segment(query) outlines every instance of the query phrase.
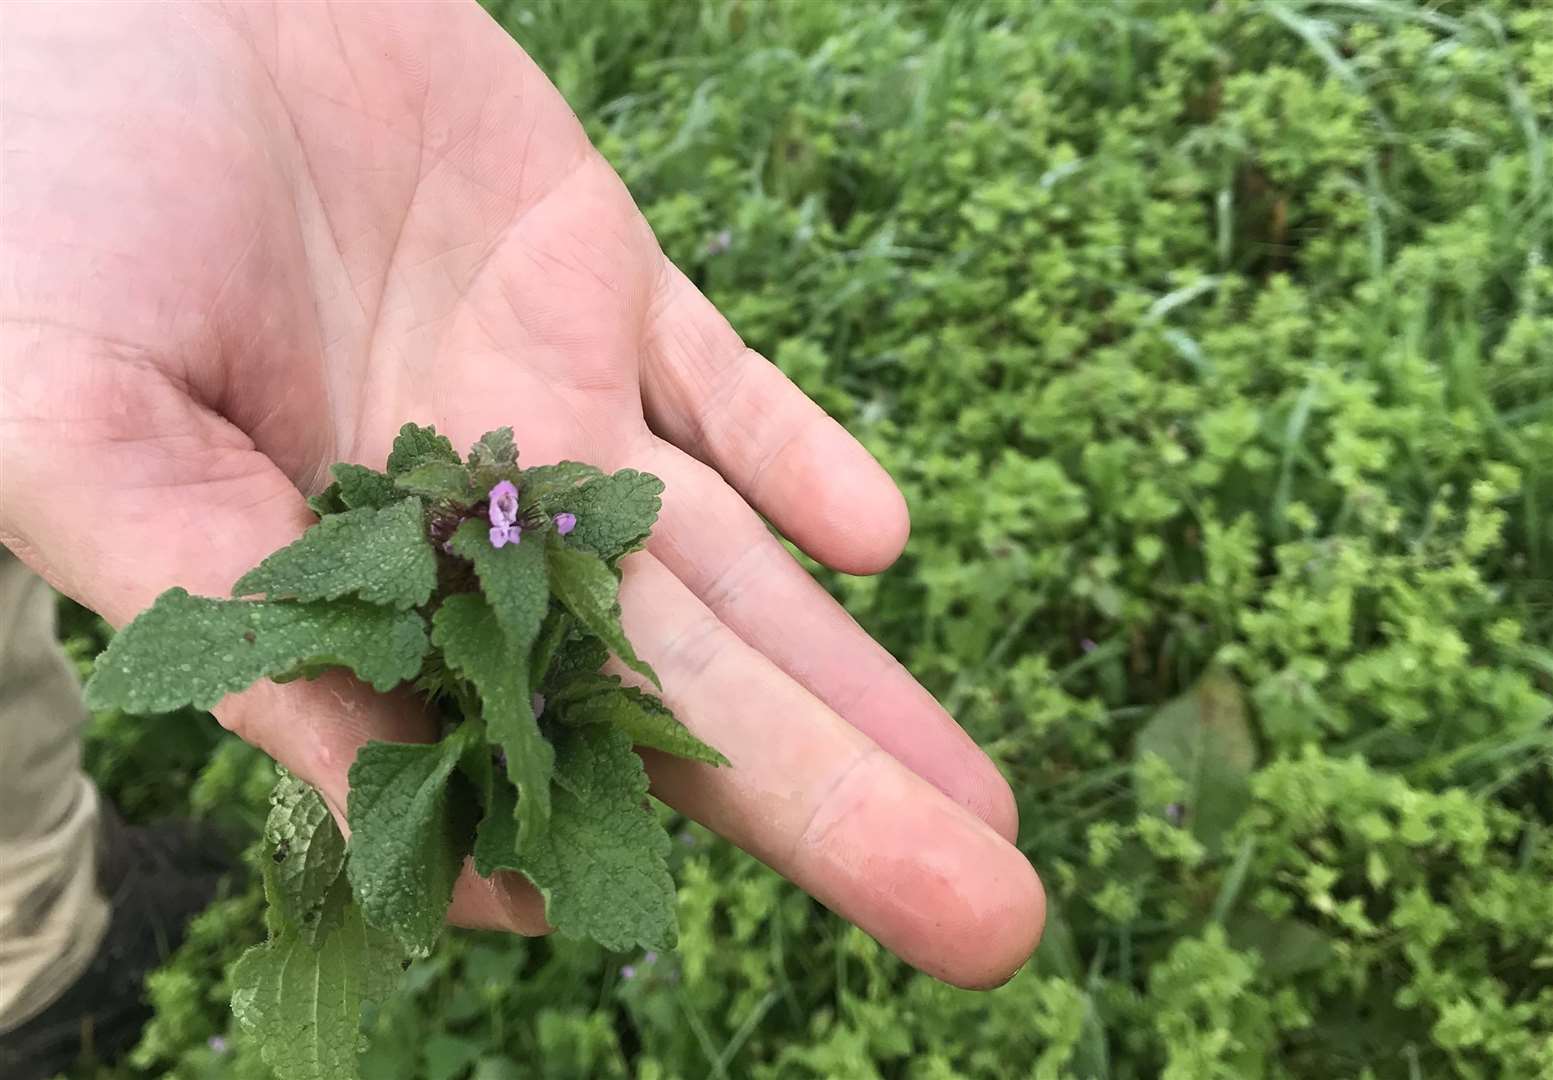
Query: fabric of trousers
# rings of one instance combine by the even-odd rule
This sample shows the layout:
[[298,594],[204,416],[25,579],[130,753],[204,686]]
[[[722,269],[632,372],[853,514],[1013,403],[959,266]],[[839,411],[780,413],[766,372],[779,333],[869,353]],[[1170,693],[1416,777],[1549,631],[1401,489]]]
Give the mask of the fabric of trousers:
[[95,887],[100,806],[96,789],[81,768],[81,736],[87,717],[75,668],[56,640],[56,598],[50,587],[0,546],[0,1035],[42,1011],[78,978],[94,956],[109,923],[108,904]]

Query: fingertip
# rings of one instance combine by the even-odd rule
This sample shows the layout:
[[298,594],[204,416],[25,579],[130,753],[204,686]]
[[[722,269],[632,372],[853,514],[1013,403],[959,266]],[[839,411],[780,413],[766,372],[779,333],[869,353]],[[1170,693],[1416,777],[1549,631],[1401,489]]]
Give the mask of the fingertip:
[[772,490],[763,494],[762,503],[770,502],[774,519],[797,545],[820,562],[843,573],[863,575],[880,573],[898,560],[910,535],[910,514],[904,495],[878,461],[834,419],[827,417],[811,437],[795,441],[788,450],[797,459],[773,471]]
[[941,977],[962,989],[979,990],[996,989],[1011,980],[1035,952],[1043,934],[1046,915],[1046,900],[1043,883],[1029,862],[1013,851],[1018,860],[1009,860],[1011,879],[1006,888],[1011,898],[1009,907],[1014,916],[988,929],[992,939],[980,958],[972,957],[972,961],[949,971]]
[[804,854],[815,895],[870,932],[888,948],[925,973],[963,988],[988,989],[1006,982],[1032,954],[1044,928],[1045,898],[1040,880],[1025,857],[970,812],[946,798],[881,753],[867,759],[849,773],[804,834]]
[[925,913],[918,928],[923,937],[914,950],[903,951],[900,955],[926,973],[963,989],[992,989],[1009,981],[1033,954],[1044,928],[1046,904],[1043,885],[1029,862],[1012,846],[984,832],[984,843],[965,845],[965,862],[956,878],[930,874],[912,886]]
[[910,537],[911,525],[909,508],[903,493],[884,469],[865,449],[860,451],[868,460],[867,467],[858,471],[868,477],[866,490],[857,492],[855,496],[868,528],[862,540],[853,551],[854,561],[833,567],[843,572],[862,575],[878,574],[892,566],[902,554]]

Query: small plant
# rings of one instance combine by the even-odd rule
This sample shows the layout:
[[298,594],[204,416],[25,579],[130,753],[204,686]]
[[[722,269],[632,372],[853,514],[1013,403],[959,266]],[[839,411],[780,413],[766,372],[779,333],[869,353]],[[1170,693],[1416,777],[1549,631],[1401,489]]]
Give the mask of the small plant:
[[350,769],[347,842],[316,790],[286,775],[273,792],[265,836],[274,853],[264,869],[270,940],[248,952],[235,969],[233,1009],[280,1080],[319,1080],[356,1075],[362,1008],[391,992],[407,958],[427,955],[442,932],[455,881],[469,855],[480,875],[517,870],[544,895],[548,921],[558,930],[618,950],[675,945],[674,887],[665,862],[671,842],[645,801],[648,780],[633,743],[720,765],[726,761],[682,726],[660,699],[599,672],[610,654],[657,686],[657,675],[634,652],[620,625],[618,561],[646,540],[660,507],[661,481],[628,469],[610,475],[575,461],[520,470],[511,428],[487,433],[463,460],[434,428],[406,424],[382,472],[351,464],[336,464],[331,487],[310,501],[321,521],[236,582],[233,599],[203,598],[172,588],[112,639],[86,688],[90,705],[142,714],[207,707],[263,678],[284,681],[343,666],[381,693],[412,682],[440,717],[440,741],[428,744],[367,743]]

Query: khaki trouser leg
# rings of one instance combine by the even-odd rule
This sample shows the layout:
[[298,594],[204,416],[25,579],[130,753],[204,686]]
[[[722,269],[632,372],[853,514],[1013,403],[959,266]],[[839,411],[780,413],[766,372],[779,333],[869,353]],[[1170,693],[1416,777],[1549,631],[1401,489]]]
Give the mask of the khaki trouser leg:
[[81,729],[87,719],[75,671],[55,640],[55,598],[49,587],[0,546],[0,1033],[10,1030],[44,1009],[80,975],[95,953],[108,924],[108,906],[94,887],[99,807],[97,791],[81,769]]

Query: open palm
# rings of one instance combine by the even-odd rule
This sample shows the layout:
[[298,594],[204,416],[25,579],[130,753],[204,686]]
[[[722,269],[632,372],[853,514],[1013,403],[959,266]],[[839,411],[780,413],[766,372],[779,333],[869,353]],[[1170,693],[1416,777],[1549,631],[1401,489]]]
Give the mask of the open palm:
[[[657,794],[762,859],[925,971],[964,985],[993,985],[1024,961],[1039,934],[1043,904],[1036,876],[1010,843],[1017,823],[1008,786],[955,723],[786,553],[761,516],[818,559],[852,573],[882,570],[899,553],[909,527],[900,493],[861,447],[740,339],[663,254],[621,183],[533,63],[475,5],[13,5],[5,11],[3,390],[4,487],[0,537],[63,590],[121,623],[174,583],[213,596],[311,522],[303,494],[321,489],[334,459],[381,463],[401,422],[433,423],[459,444],[510,423],[528,464],[570,458],[653,471],[667,483],[664,512],[647,552],[625,562],[625,629],[660,675],[674,711],[734,764],[719,770],[645,753]],[[224,722],[344,805],[347,768],[362,740],[428,738],[429,724],[409,698],[385,703],[342,675],[237,694],[216,711]],[[526,886],[465,876],[453,915],[467,924],[543,930],[542,904]]]

